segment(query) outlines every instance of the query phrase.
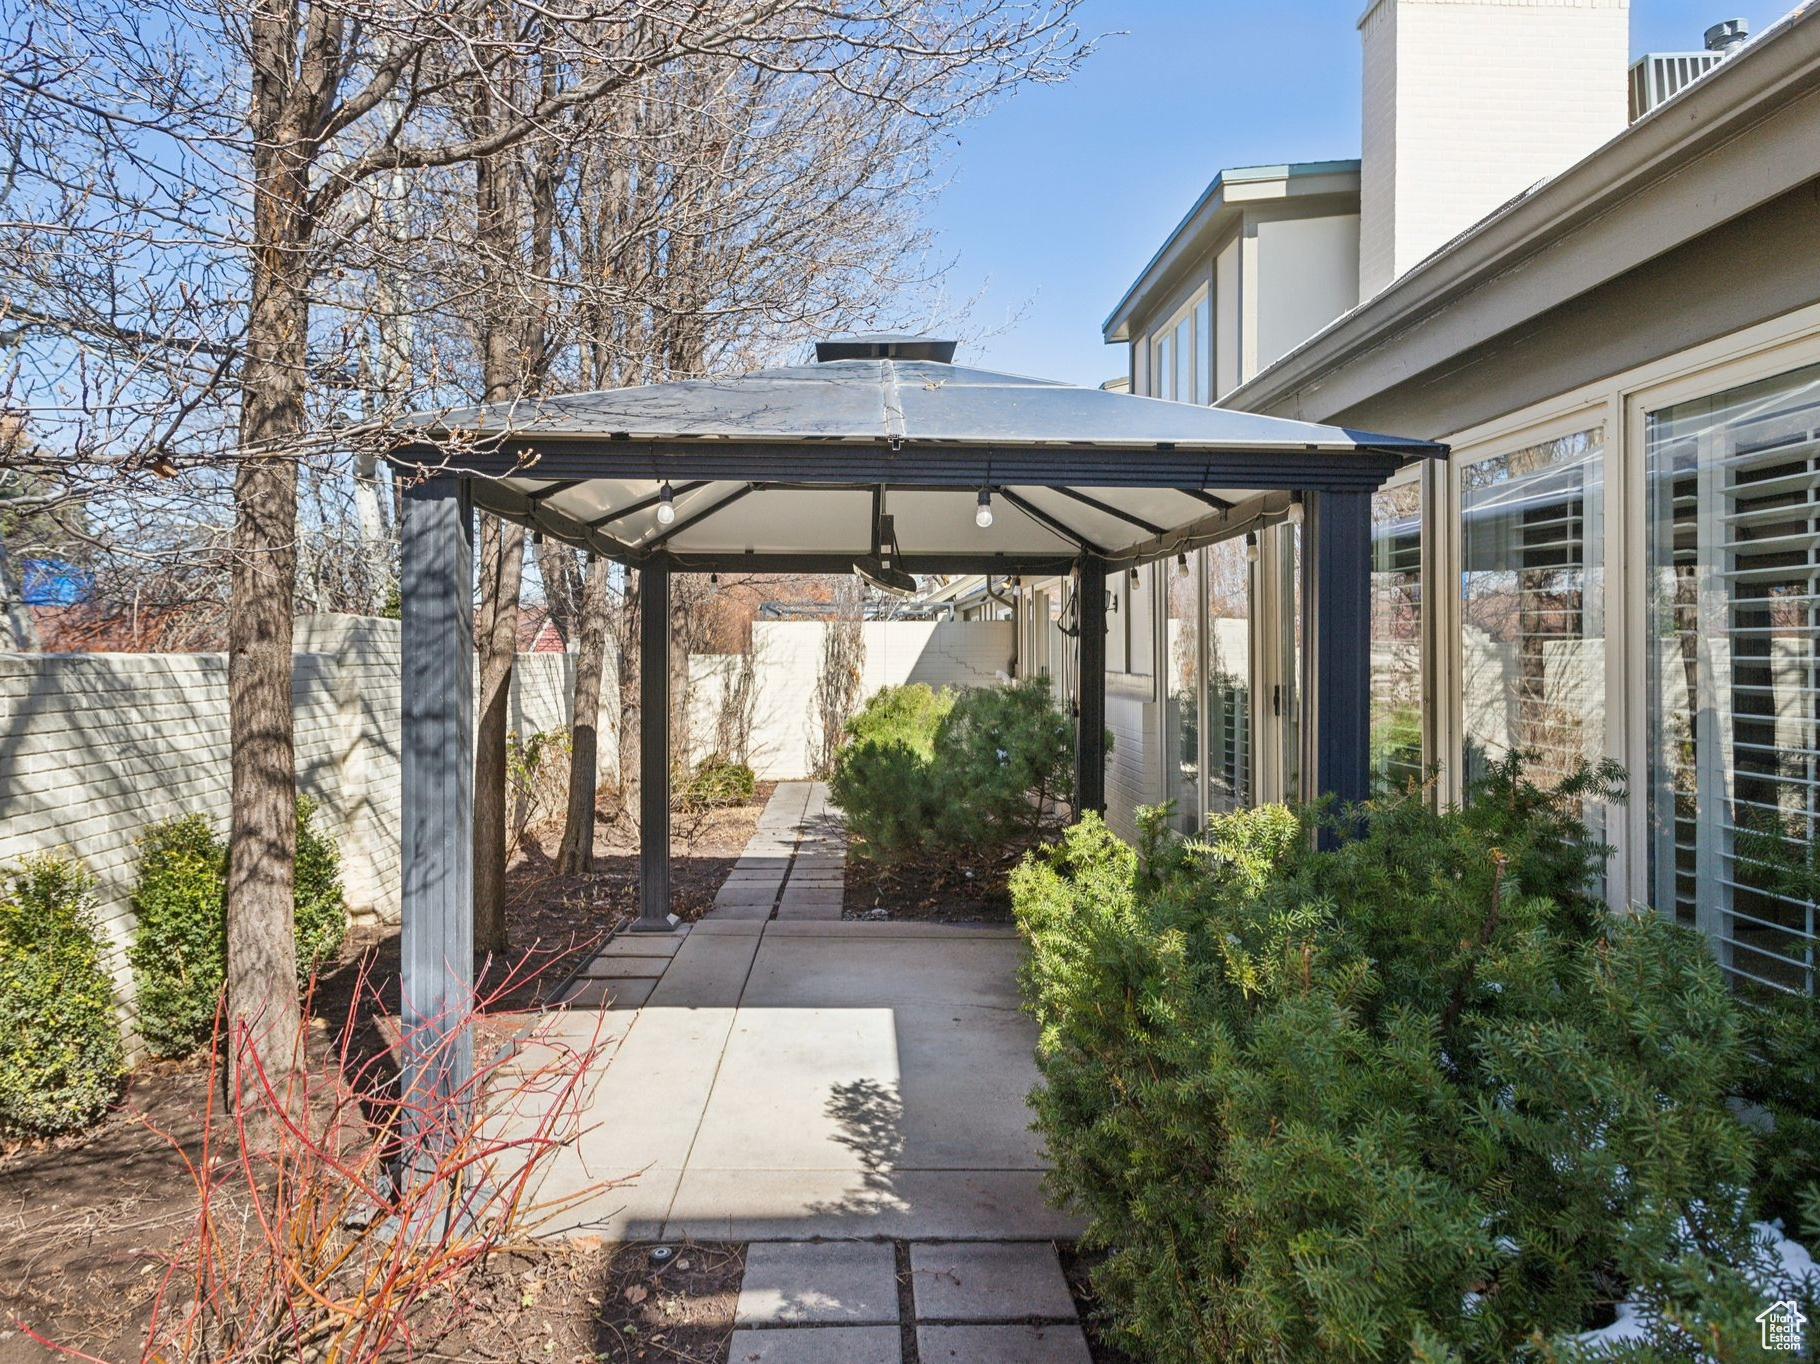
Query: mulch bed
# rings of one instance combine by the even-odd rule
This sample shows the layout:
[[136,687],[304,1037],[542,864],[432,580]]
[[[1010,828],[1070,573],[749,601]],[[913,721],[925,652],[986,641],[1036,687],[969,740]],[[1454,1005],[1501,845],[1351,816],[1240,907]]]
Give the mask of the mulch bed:
[[991,858],[969,858],[956,855],[889,865],[868,859],[850,845],[845,868],[843,918],[879,918],[944,923],[988,922],[1011,923],[1012,917],[1007,879],[1021,857],[1021,850]]
[[494,1254],[486,1268],[464,1286],[461,1306],[440,1335],[422,1334],[416,1343],[418,1359],[555,1364],[720,1364],[727,1359],[743,1265],[743,1245],[677,1242],[667,1265],[652,1264],[650,1244],[566,1245]]
[[[0,1150],[0,1364],[68,1358],[40,1347],[15,1324],[19,1318],[50,1339],[106,1360],[137,1360],[162,1257],[193,1224],[197,1202],[182,1158],[158,1127],[195,1154],[210,1080],[200,1059],[144,1065],[128,1079],[120,1108],[86,1134]],[[738,1254],[709,1247],[687,1270],[668,1269],[648,1308],[623,1298],[638,1267],[617,1248],[559,1248],[518,1256],[501,1254],[472,1288],[474,1311],[457,1314],[459,1338],[428,1357],[553,1361],[606,1359],[664,1360],[722,1359],[734,1308],[720,1274],[738,1285]],[[629,818],[607,809],[597,827],[595,869],[585,877],[556,876],[544,849],[556,847],[559,829],[527,847],[507,874],[508,930],[519,955],[513,971],[476,961],[490,1016],[477,1026],[477,1052],[506,1040],[637,907],[637,834]],[[352,1019],[356,1061],[389,1053],[388,1020],[376,1001],[396,1001],[399,943],[396,929],[353,932],[338,961],[315,983],[311,1044],[326,1049]],[[772,788],[767,783],[749,805],[673,817],[673,876],[679,912],[692,919],[711,908],[715,892],[748,841]],[[699,1353],[714,1331],[722,1331],[720,1353]],[[661,1343],[653,1311],[671,1324]],[[612,1354],[621,1339],[635,1342],[632,1353]]]

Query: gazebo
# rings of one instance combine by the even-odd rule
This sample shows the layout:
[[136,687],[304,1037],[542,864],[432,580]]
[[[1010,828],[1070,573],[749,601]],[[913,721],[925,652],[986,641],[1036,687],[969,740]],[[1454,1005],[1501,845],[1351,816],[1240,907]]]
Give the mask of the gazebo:
[[915,574],[1073,575],[1078,665],[1076,811],[1104,808],[1106,575],[1280,521],[1300,501],[1304,527],[1303,674],[1309,727],[1306,789],[1358,801],[1368,792],[1370,495],[1408,461],[1445,455],[1438,444],[1085,388],[954,365],[955,343],[914,337],[854,337],[818,343],[814,365],[481,407],[421,419],[391,453],[405,486],[402,557],[402,989],[408,1092],[458,1092],[471,1072],[468,1042],[438,1037],[439,1020],[464,1018],[472,991],[473,509],[477,507],[641,572],[641,909],[636,931],[670,931],[669,583],[674,572],[857,572],[887,584]]

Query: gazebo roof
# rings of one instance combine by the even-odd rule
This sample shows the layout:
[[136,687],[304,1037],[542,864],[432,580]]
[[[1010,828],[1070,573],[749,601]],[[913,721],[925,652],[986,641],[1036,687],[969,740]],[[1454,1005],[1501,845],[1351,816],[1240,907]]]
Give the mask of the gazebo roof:
[[[1370,489],[1410,459],[1445,454],[1445,446],[1420,441],[1068,385],[944,363],[952,344],[883,336],[821,343],[824,357],[871,353],[879,358],[836,358],[722,379],[701,379],[472,408],[420,418],[394,457],[399,463],[475,474],[476,503],[564,540],[632,562],[662,551],[685,567],[836,568],[877,550],[878,517],[890,514],[905,568],[1021,571],[1089,552],[1116,562],[1137,562],[1236,534],[1286,511],[1291,489]],[[992,526],[974,520],[980,491],[992,497]]]

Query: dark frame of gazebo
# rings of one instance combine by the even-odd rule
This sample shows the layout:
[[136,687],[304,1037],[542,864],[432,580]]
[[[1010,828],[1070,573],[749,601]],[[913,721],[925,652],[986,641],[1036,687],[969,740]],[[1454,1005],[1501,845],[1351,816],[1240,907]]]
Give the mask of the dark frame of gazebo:
[[[752,492],[873,492],[874,523],[885,489],[998,494],[1073,544],[1073,552],[899,553],[894,563],[910,573],[1078,574],[1076,811],[1103,811],[1105,794],[1106,582],[1109,569],[1138,566],[1223,537],[1229,504],[1208,491],[1224,487],[1300,495],[1304,528],[1302,685],[1312,732],[1304,739],[1305,789],[1355,803],[1368,795],[1371,496],[1411,459],[1445,455],[1439,444],[1345,431],[1347,449],[1287,438],[1264,450],[1254,436],[1223,449],[1218,440],[1020,442],[1014,429],[987,441],[868,434],[830,441],[825,430],[747,440],[564,429],[558,437],[506,411],[496,421],[444,418],[396,445],[391,459],[405,485],[402,537],[402,999],[406,1093],[460,1094],[471,1073],[471,1040],[446,1033],[471,1011],[473,926],[471,845],[474,726],[473,513],[476,507],[639,570],[641,575],[640,914],[633,931],[670,931],[669,614],[672,573],[851,573],[857,555],[805,545],[786,551],[683,553],[670,544],[677,534]],[[722,482],[740,485],[729,497],[634,544],[554,510],[545,497],[593,480],[661,481],[679,491]],[[1080,489],[1166,489],[1207,503],[1207,516],[1112,554],[1008,490],[1018,487],[1056,490],[1148,532],[1161,529]],[[843,354],[823,343],[823,359],[897,356],[893,343]],[[1146,405],[1157,400],[1045,385],[1042,390]],[[654,493],[605,519],[627,517],[657,503]],[[1199,407],[1200,415],[1266,420]],[[532,494],[512,485],[528,478],[541,484]]]

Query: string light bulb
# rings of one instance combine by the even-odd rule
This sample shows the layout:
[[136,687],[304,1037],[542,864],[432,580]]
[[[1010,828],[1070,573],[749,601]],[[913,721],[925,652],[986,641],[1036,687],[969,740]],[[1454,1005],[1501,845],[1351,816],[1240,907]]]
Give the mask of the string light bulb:
[[1177,556],[1177,568],[1178,576],[1187,577],[1189,573],[1189,565],[1185,552],[1179,552]]
[[991,495],[988,489],[982,488],[978,493],[975,517],[976,526],[982,529],[990,528],[994,522],[994,515],[991,505]]
[[1259,558],[1259,548],[1258,539],[1255,531],[1246,533],[1245,540],[1245,550],[1246,558],[1249,563],[1256,563]]
[[659,501],[656,514],[659,523],[667,526],[675,521],[676,516],[671,485],[666,480],[662,485],[659,492]]
[[1290,525],[1299,525],[1303,522],[1304,510],[1303,500],[1301,492],[1297,492],[1292,495],[1291,502],[1287,510],[1286,518]]

